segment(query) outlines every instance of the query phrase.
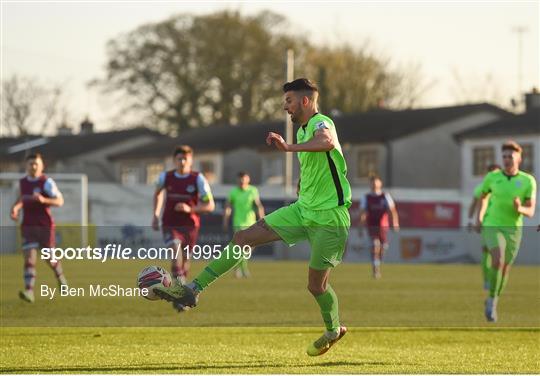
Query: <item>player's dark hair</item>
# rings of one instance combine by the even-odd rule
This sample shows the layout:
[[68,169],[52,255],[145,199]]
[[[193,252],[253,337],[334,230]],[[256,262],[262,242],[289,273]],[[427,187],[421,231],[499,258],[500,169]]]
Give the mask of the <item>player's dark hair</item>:
[[33,159],[39,159],[43,160],[43,158],[41,154],[39,153],[30,153],[32,154],[28,154],[25,158],[25,162],[26,161]]
[[369,181],[374,182],[372,181],[379,180],[382,182],[382,180],[380,176],[376,174],[372,173],[370,173],[369,176]]
[[176,157],[176,155],[181,154],[193,154],[193,150],[190,146],[186,145],[181,145],[174,148],[173,157]]
[[315,83],[306,78],[299,78],[289,82],[285,83],[283,86],[283,91],[284,93],[290,91],[307,91],[312,93],[314,92],[318,92],[318,89]]
[[237,175],[240,179],[241,178],[245,176],[249,176],[249,174],[245,171],[241,171],[240,172],[239,171]]
[[501,166],[497,164],[489,164],[487,168],[488,172],[495,171],[493,170],[501,169]]
[[520,145],[516,142],[512,140],[509,140],[502,145],[501,150],[503,151],[508,150],[517,152],[521,154],[522,153],[522,149]]

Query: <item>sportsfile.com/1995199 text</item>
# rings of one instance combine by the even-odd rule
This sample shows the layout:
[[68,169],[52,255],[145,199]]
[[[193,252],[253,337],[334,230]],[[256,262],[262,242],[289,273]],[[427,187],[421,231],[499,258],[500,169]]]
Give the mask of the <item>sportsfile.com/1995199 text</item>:
[[234,259],[251,258],[252,252],[251,247],[247,245],[242,247],[235,245],[233,247],[218,245],[195,245],[189,249],[189,246],[179,243],[172,247],[152,247],[146,248],[142,247],[135,250],[129,247],[124,247],[120,244],[108,244],[104,247],[100,248],[84,247],[74,247],[62,248],[58,247],[42,248],[40,256],[41,260],[49,260],[53,261],[62,260],[97,260],[103,262],[110,260],[125,260],[140,259],[145,260],[174,259],[178,259],[182,251],[187,254],[187,258],[194,260],[209,260],[221,257],[224,251],[227,258]]

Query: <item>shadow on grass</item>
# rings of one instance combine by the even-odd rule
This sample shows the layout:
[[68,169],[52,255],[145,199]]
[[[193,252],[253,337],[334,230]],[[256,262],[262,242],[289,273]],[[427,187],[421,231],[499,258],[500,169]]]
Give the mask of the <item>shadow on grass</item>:
[[81,373],[122,372],[162,372],[166,371],[188,373],[192,371],[239,369],[287,369],[294,368],[299,369],[304,368],[346,366],[358,366],[356,367],[369,366],[404,365],[396,362],[371,362],[369,361],[361,362],[336,361],[338,362],[329,362],[305,364],[277,364],[271,363],[237,362],[228,364],[212,365],[200,365],[186,366],[179,363],[166,365],[158,364],[143,364],[139,366],[94,366],[96,367],[80,366],[52,367],[48,368],[40,367],[24,367],[0,368],[0,373],[63,373],[68,372]]

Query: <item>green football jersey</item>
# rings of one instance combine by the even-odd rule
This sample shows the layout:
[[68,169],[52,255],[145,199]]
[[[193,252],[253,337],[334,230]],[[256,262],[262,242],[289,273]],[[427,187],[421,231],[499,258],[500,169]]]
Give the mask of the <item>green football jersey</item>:
[[527,199],[536,198],[536,182],[534,177],[524,172],[520,171],[514,176],[508,176],[501,170],[488,173],[482,183],[482,193],[490,195],[483,226],[522,226],[523,221],[522,219],[523,215],[518,213],[515,208],[513,202],[516,197],[520,198],[522,205]]
[[316,131],[320,129],[327,128],[333,136],[335,147],[333,150],[326,152],[298,152],[298,157],[300,164],[300,187],[298,203],[304,208],[312,210],[324,210],[343,206],[350,207],[351,203],[351,187],[346,177],[347,167],[337,135],[334,123],[329,117],[317,113],[303,126],[301,126],[297,132],[297,143],[304,143],[313,138]]
[[233,188],[230,192],[228,198],[233,210],[233,227],[244,227],[249,226],[256,222],[256,215],[254,208],[255,201],[259,196],[257,188],[253,186],[249,185],[245,190],[238,187]]

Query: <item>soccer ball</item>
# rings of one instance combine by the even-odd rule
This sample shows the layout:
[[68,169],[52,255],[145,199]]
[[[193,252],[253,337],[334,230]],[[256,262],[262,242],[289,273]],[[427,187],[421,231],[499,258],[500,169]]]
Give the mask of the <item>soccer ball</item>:
[[143,269],[139,274],[137,280],[137,285],[140,289],[144,288],[148,289],[148,295],[144,298],[151,300],[159,300],[159,297],[153,292],[153,288],[161,285],[167,287],[171,286],[172,280],[170,274],[165,270],[158,266],[150,266]]

